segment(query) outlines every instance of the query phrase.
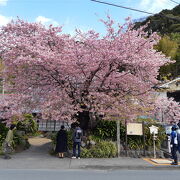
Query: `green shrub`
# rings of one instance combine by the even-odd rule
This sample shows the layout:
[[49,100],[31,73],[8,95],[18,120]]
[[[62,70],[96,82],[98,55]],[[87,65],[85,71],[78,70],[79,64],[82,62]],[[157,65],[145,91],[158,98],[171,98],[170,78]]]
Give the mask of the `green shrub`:
[[144,137],[140,136],[134,136],[130,135],[132,136],[128,136],[128,148],[132,150],[139,150],[143,149],[143,139],[142,138]]
[[56,145],[57,132],[50,132],[52,133],[48,134],[48,139],[49,137],[52,141],[53,145]]
[[154,125],[158,127],[159,127],[156,142],[155,140],[156,144],[156,147],[159,149],[160,148],[162,143],[167,137],[166,132],[165,134],[165,129],[162,125],[153,123],[151,124],[149,124],[145,125],[145,136],[146,140],[145,143],[146,149],[151,150],[153,147],[153,135],[151,134],[150,133],[149,127],[152,125]]
[[20,135],[16,132],[18,131],[14,131],[14,138],[13,139],[14,143],[14,147],[15,149],[19,147],[23,148],[21,149],[26,149],[30,147],[30,145],[28,141],[28,136],[26,135]]
[[0,146],[1,146],[3,142],[6,137],[8,130],[8,129],[4,123],[0,123]]
[[72,140],[73,136],[73,132],[74,131],[71,130],[67,131],[67,139],[68,137],[67,141],[68,139],[67,145],[68,143],[68,149],[71,150],[73,149],[73,138]]
[[38,126],[36,121],[34,120],[33,115],[29,114],[25,114],[23,115],[23,119],[22,121],[18,121],[17,124],[17,130],[25,131],[26,134],[32,134],[30,135],[36,134],[38,130]]
[[[159,148],[160,148],[162,143],[165,139],[166,137],[165,130],[162,125],[158,124],[157,123],[157,122],[151,119],[139,119],[141,118],[137,119],[137,122],[140,122],[145,121],[145,130],[144,128],[145,135],[145,146],[147,150],[151,150],[153,147],[153,137],[150,133],[149,127],[152,125],[158,126],[159,128],[156,143],[156,147]],[[116,135],[117,130],[116,123],[115,121],[106,121],[102,120],[100,121],[99,121],[96,127],[93,131],[93,135],[97,138],[105,140],[109,140],[116,141],[117,133]],[[129,135],[128,138],[128,149],[137,150],[143,149],[143,137],[141,136],[135,136]],[[121,142],[124,147],[125,147],[125,127],[121,122],[120,127],[120,132]]]
[[90,150],[91,149],[83,148],[81,150],[81,157],[84,158],[93,158],[93,156]]
[[[156,142],[155,140],[156,144],[156,148],[160,149],[162,142],[166,139],[167,135],[166,135],[164,127],[162,125],[158,124],[155,122],[147,122],[149,123],[145,123],[144,134],[145,132],[145,149],[148,150],[152,150],[153,148],[153,136],[154,135],[150,134],[150,129],[148,128],[152,125],[156,125],[155,126],[159,127]],[[143,145],[143,137],[141,136],[128,136],[128,149],[139,150],[143,149],[144,148]]]
[[[28,141],[28,137],[23,135],[19,135],[16,130],[14,132],[13,145],[15,149],[19,147],[21,147],[21,149],[25,149],[29,148],[30,145]],[[2,145],[2,144],[4,141],[6,137],[8,130],[8,128],[4,125],[6,124],[0,123],[0,150]]]
[[81,157],[86,158],[107,158],[116,157],[117,155],[117,149],[116,144],[111,141],[103,141],[99,142],[95,145],[88,149],[86,148],[82,148]]
[[88,136],[87,140],[91,141],[91,140],[96,142],[97,143],[101,142],[103,140],[99,137],[94,135],[89,135],[91,136]]
[[[105,140],[109,139],[113,141],[116,141],[117,135],[117,126],[116,121],[100,120],[97,125],[95,129],[93,131],[93,135],[94,135],[100,138],[101,139]],[[120,125],[120,133],[122,134],[120,134],[123,139],[125,136],[125,127],[121,122]]]

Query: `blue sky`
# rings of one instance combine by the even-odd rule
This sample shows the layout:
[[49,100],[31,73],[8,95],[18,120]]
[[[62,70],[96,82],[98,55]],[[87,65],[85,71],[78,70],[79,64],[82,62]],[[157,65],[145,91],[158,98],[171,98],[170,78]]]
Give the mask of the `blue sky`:
[[[113,18],[117,22],[123,23],[125,18],[129,16],[133,19],[136,19],[147,16],[147,14],[140,13],[128,10],[97,3],[93,2],[89,0],[0,0],[0,26],[4,25],[10,21],[11,19],[15,19],[17,16],[21,19],[31,22],[41,21],[41,23],[46,25],[50,24],[57,25],[64,25],[63,29],[64,32],[72,34],[75,28],[79,28],[83,31],[87,31],[89,29],[94,29],[99,32],[103,31],[103,25],[98,20],[104,18],[108,12]],[[154,13],[158,13],[163,9],[171,9],[177,5],[169,0],[102,0],[110,3],[114,3],[119,5],[126,6]],[[180,2],[180,0],[176,0],[176,2]]]

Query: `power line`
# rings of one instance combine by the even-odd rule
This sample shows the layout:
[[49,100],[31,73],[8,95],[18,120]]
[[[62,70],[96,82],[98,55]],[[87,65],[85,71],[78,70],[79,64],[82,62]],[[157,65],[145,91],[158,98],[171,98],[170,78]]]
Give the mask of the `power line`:
[[145,11],[136,9],[128,7],[123,6],[110,3],[96,0],[91,0],[91,1],[99,3],[108,5],[116,7],[118,7],[131,10],[134,11],[135,11],[148,14],[153,15],[155,14]]
[[[128,7],[115,4],[102,1],[96,0],[90,0],[97,3],[99,3],[104,4],[112,6],[121,8],[130,10],[138,12],[145,13],[151,15],[156,15],[158,14],[156,14],[149,12],[137,9]],[[175,20],[180,22],[180,18],[176,18],[165,15],[161,13],[160,15],[159,13],[159,16],[165,17],[170,19]]]
[[180,3],[177,2],[173,0],[168,0],[176,4],[180,5]]

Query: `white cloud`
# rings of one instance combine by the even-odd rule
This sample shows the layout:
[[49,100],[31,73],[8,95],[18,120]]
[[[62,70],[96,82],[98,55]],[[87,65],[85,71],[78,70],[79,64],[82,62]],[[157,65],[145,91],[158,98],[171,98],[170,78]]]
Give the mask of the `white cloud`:
[[0,0],[0,6],[5,6],[6,5],[8,0]]
[[41,16],[39,16],[34,20],[37,22],[39,22],[46,26],[52,24],[54,26],[59,26],[59,23],[56,21],[52,19]]
[[176,5],[172,3],[168,0],[141,0],[140,5],[140,9],[143,10],[154,13],[159,13],[161,10],[166,9],[171,9]]
[[8,23],[12,20],[12,17],[8,17],[1,15],[0,16],[0,26],[6,25]]

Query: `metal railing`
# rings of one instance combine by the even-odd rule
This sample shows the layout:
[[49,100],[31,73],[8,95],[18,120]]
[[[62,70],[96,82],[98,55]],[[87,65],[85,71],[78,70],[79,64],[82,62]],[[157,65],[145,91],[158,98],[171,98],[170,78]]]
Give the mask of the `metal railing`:
[[64,125],[65,127],[65,129],[69,129],[71,124],[66,122],[59,121],[53,120],[46,120],[48,121],[41,120],[43,121],[39,121],[38,124],[38,130],[41,131],[59,131],[61,127],[61,125]]

